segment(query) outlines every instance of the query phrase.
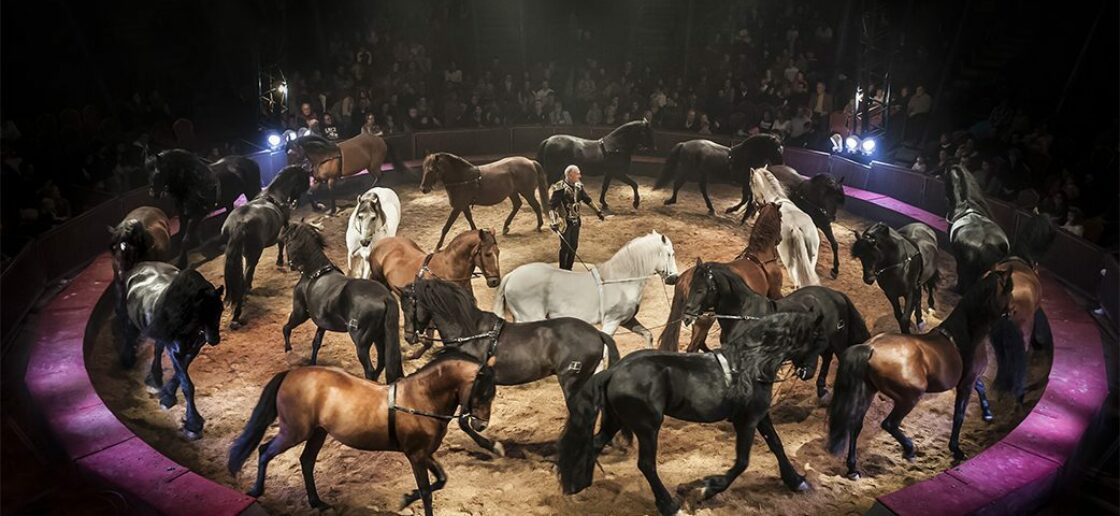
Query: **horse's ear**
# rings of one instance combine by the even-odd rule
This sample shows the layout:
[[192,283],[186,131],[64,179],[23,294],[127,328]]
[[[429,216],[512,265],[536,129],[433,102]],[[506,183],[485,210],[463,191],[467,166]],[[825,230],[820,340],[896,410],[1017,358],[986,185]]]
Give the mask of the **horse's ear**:
[[703,264],[703,262],[699,256],[697,256],[695,262],[697,268]]
[[115,229],[114,227],[110,225],[111,226],[107,226],[107,229],[110,234],[114,234],[115,233]]
[[668,240],[666,236],[663,233],[661,236],[661,240],[663,244],[668,244]]

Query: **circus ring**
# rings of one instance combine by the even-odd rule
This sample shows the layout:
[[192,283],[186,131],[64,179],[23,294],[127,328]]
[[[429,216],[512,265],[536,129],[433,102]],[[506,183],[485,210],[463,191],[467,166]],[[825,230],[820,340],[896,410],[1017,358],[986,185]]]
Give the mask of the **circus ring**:
[[[245,480],[204,476],[159,453],[165,443],[136,436],[163,432],[165,440],[176,440],[177,417],[159,414],[152,401],[146,409],[165,419],[165,429],[139,428],[123,424],[137,416],[111,412],[91,381],[91,370],[98,367],[92,353],[108,313],[106,290],[111,274],[106,255],[93,255],[105,248],[103,227],[147,199],[137,192],[107,202],[30,246],[4,274],[4,329],[8,332],[50,281],[94,258],[23,327],[21,340],[31,346],[25,380],[32,400],[57,443],[81,471],[126,494],[134,504],[161,513],[231,514],[262,509],[254,500],[239,493]],[[1016,427],[979,448],[964,441],[972,459],[949,469],[945,448],[948,414],[933,429],[921,428],[917,419],[906,422],[923,453],[918,463],[936,462],[936,474],[902,475],[900,485],[867,495],[867,500],[836,511],[868,510],[884,514],[1016,513],[1039,505],[1051,492],[1107,393],[1099,332],[1092,318],[1066,287],[1083,295],[1094,292],[1102,283],[1115,284],[1117,264],[1094,246],[1063,233],[1044,263],[1045,306],[1055,339],[1049,382],[1032,396],[1039,399]],[[604,457],[604,465],[615,478],[599,476],[596,485],[615,490],[611,498],[595,487],[569,501],[560,495],[547,463],[537,454],[548,452],[540,434],[554,439],[563,423],[561,412],[519,428],[515,422],[529,414],[510,413],[491,431],[505,442],[538,444],[523,446],[522,472],[507,476],[494,465],[515,459],[481,460],[461,436],[451,433],[445,454],[452,483],[486,498],[485,489],[510,492],[527,483],[551,482],[539,487],[554,510],[640,512],[653,509],[642,479],[625,478],[636,473],[632,456]],[[806,175],[827,171],[846,178],[849,213],[895,225],[919,220],[944,233],[942,194],[939,182],[877,163],[869,167],[836,157],[789,149],[786,161]],[[798,511],[798,499],[869,486],[821,480],[840,475],[842,461],[824,457],[818,442],[797,442],[779,422],[779,429],[799,469],[807,469],[815,491],[805,496],[780,492],[766,449],[757,447],[752,466],[729,492],[698,507],[701,511],[764,509]],[[519,128],[422,134],[397,139],[414,157],[436,149],[472,156],[496,156],[529,152],[551,128]],[[732,459],[726,446],[702,448],[696,455],[713,455],[719,467],[679,473],[665,467],[673,452],[662,448],[662,473],[674,485],[720,469]],[[392,508],[407,485],[398,479],[381,486],[368,477],[353,480],[375,491],[376,508]],[[670,424],[666,434],[675,433],[697,442],[726,440],[725,428]],[[286,508],[303,508],[302,484],[270,477],[269,495],[297,501]],[[883,470],[870,480],[887,478],[906,470],[892,444],[884,452],[864,451],[865,458],[880,454]],[[519,215],[514,232],[548,251],[540,259],[551,260],[552,240],[531,234],[529,215]],[[340,365],[354,370],[353,347],[342,339],[323,346]],[[370,455],[348,452],[341,459],[376,462],[390,469],[385,477],[405,477],[402,461],[369,459]],[[693,199],[665,213],[692,222],[701,219]],[[997,203],[996,218],[1011,232],[1023,215]],[[437,494],[437,509],[469,512],[497,512],[497,506],[463,504],[441,506]],[[633,168],[640,175],[653,175],[661,164],[658,157],[640,157]],[[75,240],[91,253],[56,256],[48,251]],[[614,239],[609,245],[584,245],[603,258],[636,233]],[[284,317],[286,312],[255,312],[251,327],[279,326],[265,317]],[[320,462],[319,489],[341,484],[323,471],[331,456],[328,452]],[[1115,314],[1115,290],[1103,289],[1098,299],[1108,312]],[[540,403],[554,406],[559,398],[555,385],[546,381],[531,388],[557,397]],[[659,148],[665,150],[689,135],[657,134]],[[648,196],[638,215],[660,211],[660,195]],[[211,420],[205,440],[234,431]],[[798,423],[818,441],[824,430],[818,423]],[[676,242],[682,265],[693,258],[681,249],[683,238],[666,229]],[[966,438],[981,427],[971,412],[965,427]],[[808,408],[821,415],[807,396],[796,403],[794,412]],[[470,461],[482,475],[468,478],[460,461]],[[633,336],[619,334],[624,351],[635,350]],[[781,402],[775,408],[775,419],[797,420],[799,414],[781,414]],[[930,410],[940,400],[928,398],[916,413]],[[200,381],[200,408],[207,416],[206,394]],[[868,297],[883,301],[877,289],[862,286]],[[286,301],[287,285],[268,294]],[[769,495],[783,505],[778,508],[761,506]],[[879,318],[858,301],[873,327]],[[602,135],[603,129],[575,129],[589,136]],[[787,392],[787,401],[797,398],[801,385]],[[440,207],[440,196],[429,196],[424,202]],[[799,446],[813,455],[807,459],[792,451]],[[284,467],[273,467],[273,473],[294,466],[294,454]],[[734,228],[734,232],[736,249],[745,237]],[[841,271],[851,273],[855,264],[847,262]],[[648,327],[664,322],[648,316]],[[262,347],[279,346],[275,336]],[[310,339],[297,331],[296,343]],[[331,491],[337,504],[347,501]],[[267,254],[260,268],[269,269]],[[137,381],[128,386],[142,393]],[[305,356],[298,343],[295,355]],[[822,251],[822,263],[832,258]],[[495,410],[501,416],[501,396]]]

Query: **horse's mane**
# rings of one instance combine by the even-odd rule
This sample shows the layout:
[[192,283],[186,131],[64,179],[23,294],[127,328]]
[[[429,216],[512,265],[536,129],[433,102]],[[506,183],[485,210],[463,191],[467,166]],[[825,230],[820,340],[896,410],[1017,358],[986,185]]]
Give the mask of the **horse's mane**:
[[[156,158],[160,172],[167,174],[167,184],[172,184],[181,181],[190,179],[214,183],[209,167],[197,156],[192,152],[182,149],[168,149],[159,153]],[[195,185],[180,185],[175,186],[186,186],[190,187]]]
[[413,291],[417,302],[422,304],[429,310],[443,318],[448,319],[466,331],[474,327],[479,316],[482,311],[476,307],[470,294],[462,287],[456,284],[437,279],[417,279],[413,284]]
[[[619,126],[603,137],[599,140],[605,143],[609,142],[613,143],[616,139],[628,134],[634,133],[634,128],[640,128],[643,130],[649,130],[649,122],[643,119],[641,120],[635,120],[624,123]],[[617,149],[609,146],[608,147],[608,152],[612,152]],[[635,141],[630,143],[639,143]]]
[[1035,214],[1028,218],[1016,233],[1010,254],[1024,259],[1033,266],[1048,250],[1056,236],[1052,221],[1046,214]]
[[[741,142],[730,147],[729,157],[737,166],[756,167],[771,164],[775,165],[784,163],[781,153],[782,144],[780,138],[771,134],[756,134],[748,137]],[[743,153],[757,154],[751,156],[749,161],[742,161],[748,157]]]
[[753,170],[752,179],[752,189],[766,200],[777,199],[788,199],[787,193],[784,187],[766,167]]
[[[277,191],[281,191],[289,194],[293,197],[298,197],[308,190],[310,186],[309,181],[309,174],[303,167],[296,165],[284,167],[268,185],[262,194],[263,195],[271,194]],[[281,199],[284,201],[289,201],[293,199]]]
[[133,218],[124,220],[112,229],[111,241],[114,246],[122,242],[127,242],[146,250],[151,244],[151,238],[141,220]]
[[818,329],[813,315],[809,313],[783,313],[772,314],[739,326],[721,349],[727,357],[733,371],[730,393],[733,399],[744,401],[750,398],[753,392],[753,385],[755,381],[774,382],[781,364],[797,352],[816,343],[816,339],[811,338]]
[[706,262],[698,267],[694,277],[703,273],[703,270],[706,266],[710,271],[717,284],[723,284],[727,285],[732,294],[738,297],[745,298],[753,295],[757,296],[759,294],[753,292],[741,277],[731,269],[728,265],[716,262]]
[[[289,259],[293,258],[293,251],[301,258],[313,262],[320,262],[324,265],[331,263],[324,250],[327,243],[322,233],[309,224],[303,223],[291,223],[283,230],[281,235],[287,244]],[[321,266],[317,263],[311,263],[312,267]],[[304,271],[310,273],[315,271]]]
[[634,238],[617,251],[610,259],[597,265],[600,271],[605,276],[615,273],[630,274],[639,274],[643,271],[651,270],[650,262],[656,260],[657,252],[650,252],[658,250],[662,244],[663,235],[653,230],[651,233]]
[[477,237],[480,245],[497,245],[497,240],[492,230],[486,229],[478,229],[464,231],[453,238],[445,249],[450,247],[458,241],[468,238]]
[[[984,214],[987,215],[991,213],[991,209],[983,193],[981,188],[969,170],[962,165],[953,165],[947,175],[951,184],[946,190],[949,193],[954,197],[953,201],[957,204],[968,202],[974,203],[984,210]],[[963,199],[958,193],[958,188],[963,195]],[[954,209],[955,205],[949,208]]]
[[[440,172],[457,172],[464,169],[471,169],[475,166],[465,159],[457,155],[444,152],[439,152],[426,155],[422,165],[422,170],[426,173],[434,167],[439,160],[447,160],[453,165],[452,170],[447,170],[441,169]],[[450,177],[452,181],[459,179],[458,177]]]
[[[201,273],[193,269],[187,269],[180,272],[168,287],[148,329],[148,333],[151,337],[159,339],[170,339],[188,336],[184,334],[193,329],[189,325],[197,319],[209,296],[214,290],[214,286],[203,277]],[[216,308],[219,312],[223,308],[219,299]]]
[[777,205],[768,202],[759,209],[759,215],[756,221],[746,248],[740,257],[773,249],[781,239],[781,212]]

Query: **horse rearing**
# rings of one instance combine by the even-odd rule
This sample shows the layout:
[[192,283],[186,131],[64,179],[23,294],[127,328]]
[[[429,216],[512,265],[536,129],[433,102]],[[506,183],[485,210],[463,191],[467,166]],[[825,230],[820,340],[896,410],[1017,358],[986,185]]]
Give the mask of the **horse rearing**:
[[326,182],[330,199],[330,214],[337,212],[336,200],[333,191],[335,181],[340,178],[353,175],[366,169],[374,178],[374,184],[378,182],[381,176],[381,166],[387,159],[392,162],[395,171],[399,173],[407,172],[408,168],[400,159],[392,146],[379,135],[364,133],[336,144],[318,135],[308,135],[297,138],[286,143],[287,160],[290,165],[306,163],[317,183]]
[[579,166],[584,175],[604,177],[599,200],[603,209],[607,211],[606,193],[612,181],[618,179],[632,188],[634,198],[632,207],[637,208],[641,202],[637,184],[628,174],[633,153],[641,147],[654,148],[653,130],[648,120],[637,120],[623,124],[605,136],[597,140],[591,140],[563,134],[550,136],[541,142],[536,158],[544,168],[551,183],[562,179],[564,168],[573,164]]

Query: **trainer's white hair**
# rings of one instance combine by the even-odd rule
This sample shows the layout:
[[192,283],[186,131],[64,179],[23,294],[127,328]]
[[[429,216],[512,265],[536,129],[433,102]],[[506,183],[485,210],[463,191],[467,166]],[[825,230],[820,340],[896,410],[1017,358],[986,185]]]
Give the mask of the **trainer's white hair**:
[[570,165],[569,165],[565,168],[564,173],[565,178],[567,178],[570,173],[574,171],[575,171],[579,172],[580,170],[578,166],[574,164]]

